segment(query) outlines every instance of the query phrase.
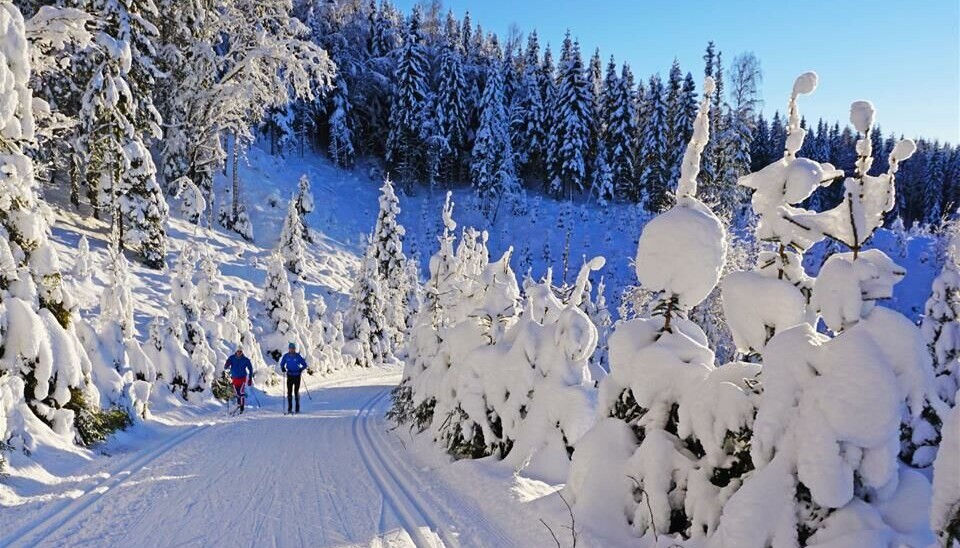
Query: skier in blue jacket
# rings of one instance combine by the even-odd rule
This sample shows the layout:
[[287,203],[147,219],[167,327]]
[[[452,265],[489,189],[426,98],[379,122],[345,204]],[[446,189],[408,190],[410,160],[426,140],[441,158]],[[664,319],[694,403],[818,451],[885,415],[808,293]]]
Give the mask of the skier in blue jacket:
[[307,367],[305,359],[297,352],[295,343],[291,342],[288,346],[288,352],[283,355],[280,360],[281,371],[286,374],[287,399],[288,407],[287,413],[293,413],[293,404],[295,399],[295,412],[300,414],[300,397],[299,393],[301,382],[301,374]]
[[243,413],[245,405],[245,387],[252,385],[253,370],[251,361],[243,353],[242,348],[237,348],[234,355],[231,355],[225,362],[224,370],[229,370],[236,395],[240,413]]

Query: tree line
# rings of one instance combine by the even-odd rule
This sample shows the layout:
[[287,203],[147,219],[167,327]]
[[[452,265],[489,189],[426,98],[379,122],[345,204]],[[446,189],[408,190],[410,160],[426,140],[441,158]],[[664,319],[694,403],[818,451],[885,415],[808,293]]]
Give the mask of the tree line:
[[[275,152],[294,149],[308,139],[327,150],[333,162],[349,168],[359,156],[380,159],[404,191],[470,182],[490,215],[495,215],[504,199],[516,199],[527,190],[547,192],[556,198],[641,203],[654,214],[670,206],[671,183],[678,176],[685,143],[690,137],[698,96],[694,75],[674,60],[666,76],[635,77],[629,63],[603,58],[597,49],[586,59],[579,42],[567,31],[557,52],[533,30],[525,36],[513,31],[504,39],[475,23],[467,11],[461,20],[437,3],[415,7],[406,15],[388,1],[351,0],[335,2],[305,0],[295,4],[294,12],[311,30],[311,40],[328,52],[339,69],[334,90],[321,101],[299,102],[270,112],[263,127]],[[736,187],[737,179],[783,155],[785,115],[764,116],[758,90],[763,78],[759,60],[748,52],[727,62],[713,41],[705,48],[703,72],[717,83],[711,95],[711,125],[714,136],[705,150],[701,176],[704,199],[727,214],[746,212],[746,195]],[[960,154],[957,147],[934,140],[918,139],[918,155],[899,177],[903,190],[890,219],[900,216],[906,224],[935,222],[956,209],[960,199]],[[855,134],[852,128],[820,119],[801,153],[844,169],[853,169]],[[840,190],[827,189],[812,196],[810,207],[826,209],[840,201]],[[897,138],[876,128],[873,138],[875,150],[888,152]]]

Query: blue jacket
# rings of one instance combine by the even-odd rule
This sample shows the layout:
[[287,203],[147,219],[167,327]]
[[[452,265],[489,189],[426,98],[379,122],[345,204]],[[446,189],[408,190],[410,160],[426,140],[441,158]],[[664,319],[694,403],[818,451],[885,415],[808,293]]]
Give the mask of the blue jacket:
[[249,358],[245,356],[239,357],[235,355],[230,355],[227,360],[224,369],[229,369],[231,373],[231,378],[244,378],[253,376],[253,371],[252,364]]
[[306,362],[302,356],[296,352],[292,354],[288,352],[284,354],[280,360],[280,364],[281,370],[290,376],[300,376],[303,370],[307,368]]

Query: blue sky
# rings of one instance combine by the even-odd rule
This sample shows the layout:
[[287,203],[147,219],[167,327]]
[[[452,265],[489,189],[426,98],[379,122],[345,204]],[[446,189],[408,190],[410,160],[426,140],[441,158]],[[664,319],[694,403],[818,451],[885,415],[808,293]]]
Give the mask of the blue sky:
[[[700,81],[702,77],[702,52],[708,40],[714,40],[724,53],[725,65],[738,53],[751,50],[760,59],[764,75],[762,90],[766,113],[784,109],[794,77],[805,70],[815,70],[821,78],[816,94],[802,99],[801,112],[808,118],[847,121],[850,102],[861,99],[872,100],[877,110],[877,121],[886,133],[893,131],[912,137],[922,136],[960,143],[960,3],[956,0],[918,0],[913,2],[877,0],[807,0],[794,2],[751,0],[618,1],[522,0],[443,0],[460,18],[468,8],[474,21],[504,37],[513,23],[524,33],[536,27],[543,43],[550,42],[556,52],[567,27],[580,41],[586,57],[598,46],[605,63],[611,53],[618,61],[629,60],[637,77],[657,72],[666,74],[674,57]],[[417,0],[396,0],[399,7],[408,10]]]

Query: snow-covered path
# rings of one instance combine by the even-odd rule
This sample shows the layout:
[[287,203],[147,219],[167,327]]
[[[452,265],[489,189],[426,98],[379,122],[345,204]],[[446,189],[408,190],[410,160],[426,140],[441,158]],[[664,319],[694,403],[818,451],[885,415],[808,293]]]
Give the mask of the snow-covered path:
[[410,457],[397,437],[389,433],[383,414],[389,404],[389,391],[397,378],[388,374],[314,388],[311,401],[304,398],[304,414],[283,417],[279,398],[260,395],[264,407],[235,418],[220,417],[188,428],[130,455],[80,497],[50,506],[1,540],[1,546],[419,546],[513,546],[522,544],[505,534],[472,503],[438,479],[408,463]]

